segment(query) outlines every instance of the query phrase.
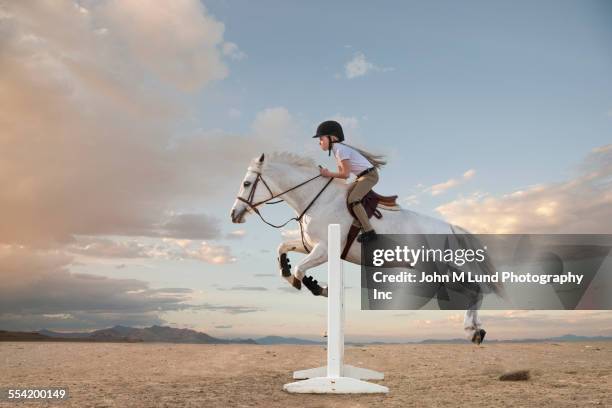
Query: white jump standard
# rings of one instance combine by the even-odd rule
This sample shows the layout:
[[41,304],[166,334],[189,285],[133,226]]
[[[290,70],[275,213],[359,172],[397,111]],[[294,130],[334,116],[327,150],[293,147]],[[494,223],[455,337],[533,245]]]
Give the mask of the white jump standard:
[[364,381],[365,379],[380,380],[384,379],[384,374],[371,370],[344,364],[344,284],[343,279],[344,275],[341,257],[341,248],[340,225],[331,223],[328,227],[328,301],[327,366],[293,372],[293,379],[306,379],[290,383],[284,385],[284,390],[291,393],[388,393],[388,387]]

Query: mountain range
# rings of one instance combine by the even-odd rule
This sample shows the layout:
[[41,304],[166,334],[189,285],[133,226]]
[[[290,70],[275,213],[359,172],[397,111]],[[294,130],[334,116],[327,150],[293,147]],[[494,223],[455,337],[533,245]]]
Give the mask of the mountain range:
[[[326,340],[316,341],[292,337],[268,336],[255,339],[225,339],[213,337],[208,334],[189,329],[181,329],[156,325],[146,328],[136,328],[117,325],[110,328],[86,332],[57,332],[45,329],[32,332],[17,332],[0,330],[0,341],[66,341],[89,342],[155,342],[201,344],[233,344],[276,345],[285,344],[298,345],[324,345]],[[545,338],[534,338],[503,340],[487,340],[487,343],[518,343],[551,342],[602,341],[612,341],[612,336],[579,336],[571,334],[561,336]],[[349,345],[358,345],[369,344],[373,345],[392,344],[431,344],[468,343],[465,339],[457,338],[453,339],[429,339],[413,342],[345,342]]]
[[253,339],[224,339],[216,338],[204,333],[189,329],[181,329],[164,326],[159,326],[155,325],[147,328],[135,328],[119,325],[110,328],[98,330],[90,332],[74,332],[70,333],[62,332],[56,332],[45,329],[34,332],[18,332],[0,331],[0,341],[17,341],[21,340],[28,341],[84,341],[94,342],[98,341],[103,342],[156,342],[179,343],[202,344],[257,344]]

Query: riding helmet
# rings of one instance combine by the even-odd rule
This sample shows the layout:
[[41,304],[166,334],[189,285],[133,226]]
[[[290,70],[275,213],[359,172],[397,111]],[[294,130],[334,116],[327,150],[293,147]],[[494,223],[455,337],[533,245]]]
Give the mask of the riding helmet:
[[341,126],[338,122],[331,120],[325,121],[320,124],[317,129],[316,134],[312,138],[317,138],[323,136],[329,135],[333,135],[337,137],[339,142],[344,141],[344,137],[343,130]]
[[330,136],[332,135],[337,137],[339,142],[344,141],[344,136],[343,131],[341,125],[337,122],[332,120],[321,122],[321,124],[318,127],[316,133],[312,138],[319,138],[317,137],[327,136],[329,140],[329,144],[328,155],[331,155],[332,148],[333,142]]

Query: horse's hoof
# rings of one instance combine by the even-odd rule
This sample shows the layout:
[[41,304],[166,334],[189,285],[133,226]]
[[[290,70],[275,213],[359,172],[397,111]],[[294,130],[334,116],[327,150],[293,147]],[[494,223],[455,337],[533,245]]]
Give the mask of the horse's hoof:
[[304,276],[304,277],[302,281],[306,287],[310,290],[313,295],[317,296],[321,296],[323,289],[318,283],[318,281],[312,278],[314,277],[310,276]]
[[281,271],[281,275],[284,277],[289,277],[291,274],[291,267],[289,258],[288,258],[286,253],[282,253],[279,260]]
[[486,332],[484,329],[480,329],[476,331],[475,332],[471,341],[476,344],[479,345],[483,342],[486,334]]
[[292,283],[291,283],[293,287],[299,290],[301,290],[301,284],[300,280],[295,277],[292,278]]

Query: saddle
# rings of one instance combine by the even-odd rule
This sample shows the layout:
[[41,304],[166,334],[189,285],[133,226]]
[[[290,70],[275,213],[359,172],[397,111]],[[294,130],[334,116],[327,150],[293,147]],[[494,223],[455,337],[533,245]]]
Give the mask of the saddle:
[[[389,196],[384,196],[377,193],[371,190],[362,198],[361,202],[369,219],[373,216],[379,219],[382,218],[382,214],[379,209],[395,211],[400,209],[399,205],[396,201],[398,197],[397,195]],[[344,260],[352,244],[359,233],[360,227],[352,208],[348,202],[348,195],[347,197],[347,208],[350,214],[352,215],[356,222],[352,224],[347,236],[347,240],[341,256]]]

